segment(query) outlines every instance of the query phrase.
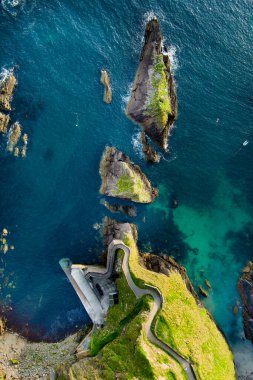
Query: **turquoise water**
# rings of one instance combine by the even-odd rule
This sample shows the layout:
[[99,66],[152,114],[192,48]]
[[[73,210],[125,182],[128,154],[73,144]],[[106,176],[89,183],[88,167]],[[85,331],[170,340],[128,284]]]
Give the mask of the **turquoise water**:
[[[194,285],[203,284],[208,277],[213,287],[205,303],[226,335],[233,349],[239,374],[253,379],[252,347],[244,341],[240,315],[234,316],[233,309],[239,299],[236,283],[240,270],[252,256],[253,196],[252,156],[253,148],[252,46],[253,42],[253,17],[251,1],[168,1],[81,1],[63,0],[59,1],[23,0],[18,7],[11,7],[12,2],[2,0],[0,8],[0,68],[14,67],[19,82],[13,101],[13,119],[20,121],[30,138],[26,159],[16,159],[5,152],[6,140],[0,139],[0,228],[6,227],[10,232],[8,242],[16,247],[2,256],[5,279],[1,295],[3,305],[13,307],[7,312],[10,325],[35,340],[55,340],[76,329],[88,318],[58,264],[58,259],[68,256],[75,262],[97,262],[102,247],[101,232],[92,227],[108,214],[100,203],[98,166],[105,144],[114,145],[123,150],[138,163],[160,189],[160,197],[152,206],[140,207],[137,222],[139,229],[139,243],[143,249],[173,254],[186,267]],[[137,67],[146,20],[154,14],[158,17],[172,58],[179,100],[179,117],[170,140],[170,153],[166,153],[158,166],[150,167],[144,163],[137,141],[138,127],[125,117],[124,108]],[[110,71],[113,91],[113,104],[108,106],[102,102],[103,90],[99,82],[101,69],[105,67]],[[170,206],[172,194],[178,199],[179,207],[173,211]],[[248,146],[242,146],[245,140],[249,141]]]

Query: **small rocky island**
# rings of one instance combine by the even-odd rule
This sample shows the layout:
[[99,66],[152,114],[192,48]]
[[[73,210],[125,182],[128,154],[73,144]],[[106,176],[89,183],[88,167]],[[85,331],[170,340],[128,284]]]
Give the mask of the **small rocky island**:
[[147,135],[161,148],[166,149],[169,131],[173,123],[177,117],[178,107],[175,86],[171,72],[169,56],[167,50],[163,45],[162,35],[160,29],[157,19],[153,19],[147,23],[144,46],[141,54],[139,67],[136,76],[133,86],[130,99],[127,106],[126,112],[128,116],[141,126]]
[[245,337],[253,342],[253,262],[249,262],[247,266],[243,269],[243,273],[238,282],[238,288],[243,304],[243,317]]
[[100,80],[101,82],[104,86],[104,94],[103,99],[105,103],[110,104],[112,101],[112,90],[111,88],[109,75],[107,71],[105,70],[101,70],[101,76]]
[[158,190],[152,187],[151,183],[138,166],[132,163],[126,155],[113,147],[106,147],[100,165],[100,173],[102,180],[102,184],[99,192],[104,195],[133,201],[139,203],[152,203],[158,194]]

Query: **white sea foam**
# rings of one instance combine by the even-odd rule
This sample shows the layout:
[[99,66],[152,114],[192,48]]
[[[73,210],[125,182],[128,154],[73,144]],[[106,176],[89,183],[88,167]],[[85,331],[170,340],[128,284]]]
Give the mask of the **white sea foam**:
[[162,10],[158,10],[154,11],[155,10],[151,10],[149,11],[148,11],[144,14],[143,21],[145,24],[146,26],[147,22],[148,22],[153,19],[158,19],[160,22],[161,20],[163,21],[165,20],[165,16]]
[[141,133],[141,132],[137,131],[139,132],[134,133],[132,137],[132,142],[133,148],[136,153],[139,157],[139,158],[143,159],[144,157],[144,155],[142,149],[142,145],[140,141]]
[[0,82],[5,81],[11,73],[12,71],[11,69],[7,69],[3,67],[0,73]]
[[132,89],[133,85],[133,83],[129,84],[129,85],[125,94],[121,96],[122,103],[122,107],[121,107],[123,111],[124,111],[126,107],[131,96]]
[[172,74],[174,75],[177,70],[178,70],[179,66],[179,62],[177,54],[177,47],[174,45],[170,45],[168,48],[168,54],[170,59],[171,65]]
[[6,11],[13,16],[17,16],[18,12],[23,9],[26,4],[26,0],[1,0],[1,4],[4,10]]
[[146,23],[152,20],[153,19],[157,19],[157,17],[154,11],[153,10],[146,12],[144,15],[144,19],[145,23]]

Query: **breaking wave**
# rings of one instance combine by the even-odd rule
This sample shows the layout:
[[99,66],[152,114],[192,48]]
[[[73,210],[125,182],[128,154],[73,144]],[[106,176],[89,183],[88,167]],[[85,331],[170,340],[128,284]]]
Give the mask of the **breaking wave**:
[[1,71],[0,72],[0,82],[5,81],[11,73],[12,71],[11,69],[7,69],[3,67]]
[[177,54],[177,47],[174,45],[170,45],[168,48],[168,53],[170,60],[171,64],[171,68],[173,75],[178,70],[179,66],[179,62]]
[[17,16],[18,12],[23,10],[26,4],[26,0],[1,0],[1,4],[4,10],[13,16]]
[[138,156],[139,158],[143,159],[144,157],[144,155],[142,149],[142,145],[140,141],[141,133],[142,132],[137,132],[133,134],[132,139],[132,145],[135,152]]

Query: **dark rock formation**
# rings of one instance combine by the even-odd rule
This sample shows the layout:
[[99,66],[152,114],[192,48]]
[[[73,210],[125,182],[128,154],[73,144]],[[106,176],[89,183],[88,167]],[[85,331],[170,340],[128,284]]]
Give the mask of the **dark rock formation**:
[[133,217],[137,216],[137,211],[136,207],[132,206],[115,204],[111,204],[105,200],[103,200],[102,203],[107,209],[114,213],[117,212],[121,212],[131,217]]
[[123,199],[127,199],[139,203],[152,203],[158,194],[158,190],[152,187],[150,182],[146,176],[142,172],[139,166],[133,164],[125,154],[113,147],[111,148],[107,147],[103,155],[100,165],[100,172],[102,180],[102,184],[100,189],[100,193],[105,195]]
[[243,317],[245,337],[253,342],[253,263],[249,262],[247,266],[243,269],[243,273],[239,280],[238,281],[238,288],[243,304]]
[[12,71],[9,72],[9,73],[1,78],[0,79],[0,109],[8,111],[12,110],[11,109],[11,104],[10,104],[14,88],[17,82],[15,77]]
[[160,147],[165,149],[167,145],[167,140],[170,128],[177,116],[178,108],[175,87],[171,73],[169,57],[165,47],[163,47],[162,38],[158,21],[155,18],[148,22],[146,27],[144,47],[141,54],[139,66],[134,83],[130,99],[127,106],[126,113],[131,118],[137,123],[141,125],[146,134]]
[[118,222],[118,221],[105,217],[104,220],[103,228],[104,242],[105,246],[108,246],[114,238],[115,239],[124,240],[124,234],[127,233],[131,233],[137,241],[137,230],[135,225],[134,224]]
[[141,134],[141,141],[143,148],[143,152],[148,163],[157,163],[160,161],[160,157],[157,153],[151,146],[148,142],[147,136],[146,135],[144,131]]
[[204,297],[208,297],[208,292],[200,285],[198,286],[200,294]]

